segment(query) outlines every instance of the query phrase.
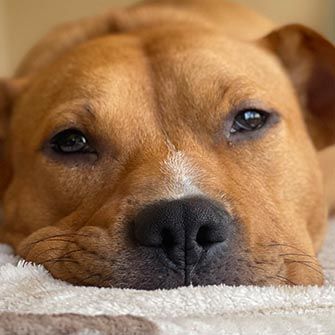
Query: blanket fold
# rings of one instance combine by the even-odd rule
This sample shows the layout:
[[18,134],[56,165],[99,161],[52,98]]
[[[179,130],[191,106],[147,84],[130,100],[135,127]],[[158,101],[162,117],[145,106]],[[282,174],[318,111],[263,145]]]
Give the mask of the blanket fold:
[[325,246],[320,256],[326,274],[327,282],[323,287],[254,287],[250,286],[232,287],[225,286],[191,287],[168,290],[144,291],[113,289],[102,289],[91,287],[78,287],[53,279],[47,271],[40,266],[26,263],[14,257],[9,246],[0,245],[0,334],[15,334],[19,335],[34,334],[113,334],[139,334],[197,335],[254,334],[335,334],[335,243],[335,222],[332,222]]

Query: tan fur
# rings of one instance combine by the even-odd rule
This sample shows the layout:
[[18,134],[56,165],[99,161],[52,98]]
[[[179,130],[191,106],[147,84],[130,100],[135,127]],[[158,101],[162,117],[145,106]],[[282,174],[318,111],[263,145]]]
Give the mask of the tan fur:
[[323,173],[326,192],[327,201],[329,209],[331,215],[335,215],[335,145],[329,148],[320,152],[319,157],[322,170]]
[[[1,240],[12,244],[20,255],[28,260],[44,264],[55,277],[78,284],[108,286],[123,284],[106,280],[128,262],[136,251],[127,233],[126,224],[144,205],[166,197],[167,187],[173,177],[161,165],[172,155],[182,151],[195,172],[192,181],[201,192],[225,205],[240,221],[246,236],[250,257],[255,270],[248,282],[255,284],[322,284],[323,278],[315,254],[322,244],[326,225],[326,206],[322,181],[315,145],[321,148],[334,143],[334,107],[330,107],[330,96],[326,94],[320,103],[317,97],[311,97],[310,87],[321,88],[323,74],[334,80],[335,59],[333,46],[318,35],[301,26],[291,26],[276,30],[274,24],[243,7],[223,1],[180,0],[172,1],[146,1],[136,6],[66,25],[49,34],[30,52],[17,71],[17,78],[25,77],[28,84],[23,85],[11,80],[12,87],[20,88],[21,94],[16,98],[3,87],[2,127],[0,131],[2,171],[0,189],[3,199],[5,225],[0,228]],[[97,144],[104,154],[97,164],[68,166],[52,159],[46,154],[43,146],[55,130],[71,124],[79,124],[99,138]],[[259,139],[246,143],[232,143],[222,137],[222,125],[232,109],[251,104],[263,109],[276,110],[283,120]],[[335,179],[331,172],[334,159],[322,159],[328,186]],[[328,198],[334,202],[333,191],[329,186]],[[11,100],[13,108],[9,119],[9,106]],[[323,67],[319,76],[318,61]],[[107,264],[116,264],[114,270]]]

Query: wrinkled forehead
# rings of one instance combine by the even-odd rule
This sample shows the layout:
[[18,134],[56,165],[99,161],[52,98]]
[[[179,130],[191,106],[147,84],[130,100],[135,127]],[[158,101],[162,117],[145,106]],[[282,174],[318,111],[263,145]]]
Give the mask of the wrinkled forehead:
[[164,111],[165,118],[174,117],[180,114],[190,113],[192,109],[200,111],[209,110],[227,110],[236,104],[251,101],[261,102],[265,107],[289,111],[292,106],[293,92],[286,76],[275,57],[254,44],[233,40],[214,32],[164,31],[123,35],[112,35],[88,42],[73,49],[44,71],[36,80],[28,95],[32,99],[38,97],[38,101],[30,103],[36,107],[35,115],[59,113],[80,107],[84,109],[90,105],[101,113],[108,113],[109,118],[117,117],[117,122],[121,122],[123,117],[128,124],[141,122],[155,123],[155,113]]

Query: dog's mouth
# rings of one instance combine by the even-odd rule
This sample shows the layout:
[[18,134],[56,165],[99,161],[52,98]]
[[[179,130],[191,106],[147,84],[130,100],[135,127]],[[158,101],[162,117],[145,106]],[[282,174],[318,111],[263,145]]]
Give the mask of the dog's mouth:
[[23,241],[18,250],[19,254],[27,260],[41,264],[47,268],[53,276],[76,285],[128,288],[149,290],[156,289],[170,289],[182,286],[199,286],[224,284],[233,286],[244,285],[276,285],[321,284],[324,278],[318,262],[314,257],[288,244],[272,240],[266,243],[257,243],[251,247],[246,243],[239,223],[219,204],[205,198],[191,198],[173,201],[160,201],[144,208],[131,222],[128,229],[114,232],[94,226],[87,226],[75,231],[66,230],[54,227],[47,227],[36,232]]
[[[273,241],[267,245],[259,246],[257,257],[254,257],[250,249],[241,247],[238,243],[229,251],[222,245],[218,244],[211,250],[203,250],[196,262],[188,263],[180,259],[180,264],[175,264],[165,255],[163,250],[134,244],[129,247],[121,247],[110,252],[110,246],[101,242],[107,239],[109,234],[100,228],[94,227],[86,227],[77,232],[67,232],[55,231],[47,237],[30,242],[28,238],[22,245],[20,253],[27,260],[41,264],[56,278],[66,281],[75,285],[125,288],[146,290],[163,289],[171,289],[183,286],[201,286],[225,284],[230,286],[249,285],[265,286],[274,285],[321,284],[323,279],[321,270],[316,260],[311,264],[312,260],[306,263],[306,256],[286,256],[290,259],[285,261],[284,253],[281,246]],[[296,263],[295,272],[304,270],[304,281],[300,283],[296,277],[290,275],[289,268]]]

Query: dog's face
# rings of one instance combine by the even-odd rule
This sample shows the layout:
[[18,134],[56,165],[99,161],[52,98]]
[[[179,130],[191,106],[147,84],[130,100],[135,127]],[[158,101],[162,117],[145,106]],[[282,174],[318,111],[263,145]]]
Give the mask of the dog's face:
[[[206,29],[162,28],[149,32],[145,30],[136,34],[111,35],[76,46],[30,78],[23,93],[16,99],[10,119],[10,129],[3,141],[3,162],[7,172],[3,180],[5,237],[25,259],[42,264],[56,277],[76,284],[150,289],[225,283],[229,285],[252,284],[321,284],[323,277],[314,253],[321,240],[325,217],[322,183],[312,139],[321,147],[334,140],[319,128],[307,128],[294,80],[282,64],[288,65],[274,51],[274,43],[279,50],[279,31],[260,42],[238,42]],[[314,118],[325,124],[332,122],[327,111]],[[328,77],[334,79],[334,73],[327,71]]]

